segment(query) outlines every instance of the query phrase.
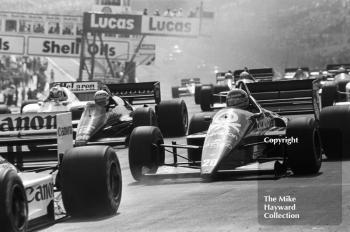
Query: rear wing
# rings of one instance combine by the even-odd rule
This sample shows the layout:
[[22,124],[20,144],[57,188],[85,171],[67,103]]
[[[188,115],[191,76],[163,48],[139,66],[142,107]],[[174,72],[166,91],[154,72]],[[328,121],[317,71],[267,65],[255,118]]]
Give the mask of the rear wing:
[[338,71],[338,70],[340,67],[344,67],[347,71],[350,71],[350,64],[329,64],[326,66],[326,70],[331,73],[339,72]]
[[[57,165],[57,163],[62,155],[69,149],[73,147],[73,130],[71,116],[71,112],[57,114],[51,113],[27,114],[12,114],[0,115],[0,154],[10,162],[16,165],[19,169],[31,167],[41,167],[53,162]],[[33,146],[42,145],[48,145],[57,144],[57,147],[49,149],[49,147],[43,151],[38,150],[34,151],[28,151],[22,150],[23,145]]]
[[301,80],[279,81],[270,82],[242,83],[243,84],[242,88],[246,90],[250,94],[254,97],[261,106],[266,109],[283,115],[312,114],[317,114],[315,107],[317,94],[314,88],[314,79],[307,79],[305,80]]
[[256,80],[261,81],[272,81],[272,80],[274,76],[274,72],[273,68],[262,68],[260,69],[239,70],[235,70],[233,75],[234,75],[235,80],[239,79],[240,74],[244,71],[248,71]]
[[106,84],[107,87],[112,94],[122,98],[134,105],[141,104],[156,104],[160,103],[161,99],[160,86],[160,82],[143,82],[139,83],[135,83],[117,84]]
[[51,87],[58,85],[62,87],[64,87],[68,89],[73,93],[74,93],[77,98],[81,101],[93,101],[94,99],[94,94],[99,90],[103,88],[103,84],[101,82],[91,81],[83,81],[81,82],[55,82],[50,84],[50,88]]
[[195,84],[200,84],[201,82],[200,83],[200,78],[187,78],[185,79],[181,79],[181,86],[186,86],[186,85],[194,83]]
[[285,73],[294,73],[299,69],[303,70],[305,72],[310,72],[310,71],[309,67],[299,67],[297,68],[287,68],[285,69]]

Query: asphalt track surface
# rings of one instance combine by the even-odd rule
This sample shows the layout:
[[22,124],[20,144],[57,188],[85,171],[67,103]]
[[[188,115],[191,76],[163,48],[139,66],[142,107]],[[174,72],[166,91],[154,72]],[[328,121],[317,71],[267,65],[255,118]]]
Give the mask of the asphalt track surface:
[[[123,191],[121,204],[117,214],[106,218],[96,218],[85,220],[76,220],[69,218],[42,230],[50,232],[71,231],[93,232],[98,231],[270,231],[349,231],[350,227],[349,219],[350,215],[350,161],[336,162],[324,162],[319,175],[302,177],[289,176],[276,179],[271,175],[239,175],[227,176],[214,182],[204,182],[198,177],[169,179],[149,178],[145,182],[138,183],[134,181],[129,170],[128,157],[128,149],[120,147],[116,149],[121,164],[123,179]],[[266,225],[267,221],[259,219],[264,195],[276,195],[280,196],[289,195],[296,196],[296,207],[301,215],[299,219],[288,219],[280,225],[282,221],[274,221],[277,225]],[[200,111],[199,107],[193,104],[193,98],[185,97],[190,114]],[[174,138],[166,141],[176,140],[183,143],[185,138]]]

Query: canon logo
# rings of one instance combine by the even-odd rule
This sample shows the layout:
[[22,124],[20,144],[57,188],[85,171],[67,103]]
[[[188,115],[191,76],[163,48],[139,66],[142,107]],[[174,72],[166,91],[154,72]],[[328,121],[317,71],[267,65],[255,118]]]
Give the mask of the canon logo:
[[31,130],[40,130],[45,128],[46,129],[55,129],[56,127],[56,116],[53,116],[49,115],[44,117],[40,116],[33,116],[35,117],[25,116],[23,117],[21,116],[13,118],[14,117],[8,117],[1,119],[0,124],[0,131],[10,131]]

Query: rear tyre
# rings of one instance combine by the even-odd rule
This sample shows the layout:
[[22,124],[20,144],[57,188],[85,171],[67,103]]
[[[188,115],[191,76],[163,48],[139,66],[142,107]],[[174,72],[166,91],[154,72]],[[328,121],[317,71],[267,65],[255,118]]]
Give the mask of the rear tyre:
[[336,83],[332,82],[326,82],[324,86],[322,87],[321,102],[322,108],[329,106],[332,106],[337,99],[337,91],[338,91]]
[[319,133],[318,132],[314,119],[312,118],[303,117],[290,120],[287,126],[287,135],[290,139],[292,137],[298,139],[298,141],[287,146],[288,164],[291,169],[295,175],[310,174],[314,174],[318,173],[321,166],[322,156],[322,151]]
[[322,144],[324,148],[326,157],[329,159],[348,159],[350,156],[350,143],[347,141],[350,136],[350,123],[349,119],[350,115],[350,105],[336,105],[324,108],[320,113],[320,129]]
[[140,181],[145,173],[154,173],[157,171],[158,167],[164,164],[165,157],[165,153],[164,148],[160,147],[159,145],[164,143],[162,135],[160,131],[157,127],[143,126],[135,128],[131,134],[130,138],[129,147],[129,165],[131,173],[133,177],[136,181]]
[[[189,135],[208,130],[209,127],[211,123],[211,120],[214,115],[214,113],[199,113],[194,115],[193,115],[190,121],[188,133]],[[188,158],[189,160],[197,162],[197,161],[201,161],[202,149],[188,149]],[[203,138],[187,138],[187,145],[203,146],[204,140]]]
[[188,126],[188,113],[186,103],[182,100],[171,100],[167,101],[163,101],[156,106],[156,111],[158,120],[158,124],[160,129],[165,136],[183,136],[186,134]]
[[11,110],[5,105],[0,105],[0,114],[10,114],[11,112]]
[[179,91],[178,88],[180,87],[172,87],[172,98],[179,98]]
[[6,232],[21,232],[26,231],[27,226],[28,222],[28,207],[26,193],[22,182],[16,171],[12,169],[5,169],[0,169],[0,225],[1,231]]
[[69,215],[76,217],[81,217],[102,216],[115,214],[117,211],[121,200],[122,192],[122,179],[120,166],[118,158],[115,152],[111,147],[105,146],[90,146],[86,147],[77,147],[70,150],[64,155],[60,171],[61,179],[62,197],[65,209]]
[[211,106],[213,103],[213,87],[211,86],[203,86],[200,93],[200,106],[202,111],[211,111],[213,110]]
[[139,107],[141,108],[137,108],[134,112],[133,119],[133,123],[134,127],[143,126],[157,126],[157,118],[155,113],[153,109],[149,107]]
[[200,85],[196,85],[195,88],[194,98],[195,100],[195,104],[200,104],[200,98],[201,90],[202,86]]

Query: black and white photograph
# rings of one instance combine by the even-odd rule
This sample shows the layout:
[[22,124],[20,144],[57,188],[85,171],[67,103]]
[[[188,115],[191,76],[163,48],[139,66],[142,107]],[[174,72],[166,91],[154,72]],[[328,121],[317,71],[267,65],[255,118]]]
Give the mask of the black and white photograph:
[[0,141],[0,232],[175,232],[179,231],[194,232],[350,232],[350,216],[350,0],[62,0],[0,0]]

